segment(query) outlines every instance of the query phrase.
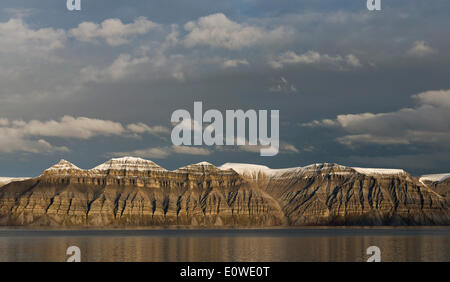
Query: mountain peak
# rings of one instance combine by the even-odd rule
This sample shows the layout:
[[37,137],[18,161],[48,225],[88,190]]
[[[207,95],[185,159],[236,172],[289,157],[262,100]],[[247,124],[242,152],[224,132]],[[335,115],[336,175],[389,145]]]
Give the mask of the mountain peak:
[[366,175],[386,176],[399,175],[408,175],[405,171],[401,169],[366,168],[352,167],[343,166],[335,163],[318,163],[305,166],[279,169],[273,169],[263,165],[248,164],[242,163],[225,163],[219,169],[232,169],[241,175],[249,177],[257,180],[262,175],[268,177],[284,177],[282,178],[296,177],[301,174],[301,175],[310,177],[315,175],[326,174],[334,175],[332,174],[344,175],[354,173],[358,173]]
[[272,169],[266,166],[262,165],[253,164],[239,163],[226,163],[219,167],[223,170],[227,170],[231,169],[236,172],[236,173],[254,178],[258,178],[258,175],[261,174],[266,175],[270,175],[273,171]]
[[191,164],[180,168],[175,171],[178,172],[185,172],[196,173],[215,172],[220,171],[220,169],[214,165],[208,162],[204,161],[195,164]]
[[81,170],[80,168],[69,162],[63,159],[61,159],[58,163],[52,166],[46,170],[44,171],[62,171],[77,170]]
[[135,170],[139,171],[158,170],[166,170],[152,161],[136,157],[127,156],[125,157],[117,158],[113,158],[100,165],[92,169],[95,170]]
[[199,163],[193,165],[204,166],[214,166],[214,165],[208,162],[204,161],[203,162],[199,162]]

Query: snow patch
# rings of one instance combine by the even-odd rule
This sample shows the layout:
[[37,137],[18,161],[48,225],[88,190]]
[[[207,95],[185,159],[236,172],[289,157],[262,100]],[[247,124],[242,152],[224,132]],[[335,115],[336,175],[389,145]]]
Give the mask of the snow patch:
[[223,170],[232,169],[238,173],[239,174],[243,174],[256,175],[261,172],[265,174],[273,172],[271,171],[273,170],[266,166],[260,165],[251,164],[239,163],[226,163],[219,167],[219,168]]
[[118,158],[114,158],[104,163],[93,168],[92,170],[96,171],[115,170],[125,170],[129,171],[134,170],[140,171],[157,170],[166,170],[155,163],[151,161],[140,158],[134,157],[126,157]]
[[367,175],[403,175],[407,173],[402,169],[395,169],[375,168],[369,168],[351,167],[359,173]]
[[450,178],[450,173],[443,173],[441,174],[434,174],[424,175],[419,178],[419,181],[423,183],[425,181],[437,182],[441,182],[447,179],[448,178]]
[[63,159],[56,164],[44,171],[59,171],[76,170],[81,170],[80,168],[69,162]]
[[302,173],[318,173],[336,175],[350,175],[353,169],[359,173],[367,175],[403,175],[407,173],[401,169],[366,168],[353,167],[352,168],[336,164],[328,163],[321,163],[313,164],[302,167],[298,167],[279,169],[272,169],[263,165],[259,165],[240,163],[226,163],[219,168],[222,169],[234,169],[238,174],[256,179],[261,175],[264,175],[268,177],[289,177],[298,175]]
[[205,166],[214,166],[214,165],[208,162],[204,161],[202,162],[200,162],[194,165]]
[[285,173],[294,172],[296,173],[304,169],[301,167],[296,168],[276,169],[272,169],[268,167],[263,165],[259,165],[242,163],[226,163],[219,167],[219,169],[224,170],[232,169],[241,175],[253,178],[257,180],[260,175],[271,177],[276,177],[281,175]]
[[0,186],[3,186],[8,184],[12,182],[28,180],[28,179],[32,179],[29,177],[0,177]]

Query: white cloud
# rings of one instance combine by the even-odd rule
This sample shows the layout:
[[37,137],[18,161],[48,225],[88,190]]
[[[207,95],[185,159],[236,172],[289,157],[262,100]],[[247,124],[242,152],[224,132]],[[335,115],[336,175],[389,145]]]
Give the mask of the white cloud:
[[90,66],[86,67],[81,70],[82,77],[84,81],[94,81],[98,82],[102,81],[111,80],[113,81],[122,79],[133,73],[135,71],[135,67],[139,65],[144,64],[149,62],[149,57],[143,56],[145,57],[134,58],[128,54],[121,54],[111,65],[104,69],[94,68],[96,67]]
[[147,34],[152,29],[158,27],[158,25],[144,17],[140,17],[128,24],[124,24],[121,20],[116,18],[108,19],[99,24],[91,22],[84,22],[79,24],[78,27],[70,30],[69,34],[77,39],[77,40],[85,42],[95,42],[99,39],[105,40],[109,45],[114,46],[122,45],[128,43],[131,36]]
[[[192,146],[179,146],[171,145],[173,146],[153,147],[144,149],[140,149],[127,152],[114,152],[107,155],[117,157],[127,156],[131,155],[145,158],[164,159],[176,154],[183,155],[188,155],[207,156],[213,153],[213,148],[218,151],[235,151],[255,153],[259,154],[261,149],[267,149],[270,147],[264,146],[252,146],[248,145],[238,146],[217,146],[209,148]],[[293,145],[286,142],[281,142],[280,147],[280,153],[289,154],[298,153],[301,151]]]
[[48,28],[34,29],[24,23],[21,18],[12,18],[5,22],[0,22],[0,32],[1,44],[0,53],[16,53],[29,55],[38,55],[43,52],[47,52],[64,47],[64,45],[66,38],[66,34],[64,30],[60,29]]
[[418,57],[430,55],[434,53],[435,53],[435,51],[429,44],[424,41],[416,41],[412,44],[414,45],[408,50],[408,54],[415,56],[420,56]]
[[211,153],[211,151],[209,149],[197,147],[185,146],[172,146],[171,148],[173,152],[174,153],[178,154],[195,155],[203,155],[203,156],[212,154]]
[[361,64],[359,60],[355,55],[351,54],[350,54],[345,57],[346,63],[350,66],[354,67],[358,67],[362,65]]
[[162,126],[153,126],[151,127],[143,123],[134,123],[136,124],[131,124],[127,125],[127,129],[131,132],[139,134],[143,134],[146,133],[158,135],[159,134],[169,134],[170,130],[166,127]]
[[393,112],[381,113],[372,113],[348,114],[338,115],[335,120],[326,119],[319,121],[317,120],[301,125],[306,126],[315,126],[334,127],[342,129],[348,134],[337,139],[341,143],[350,146],[354,146],[360,144],[382,144],[386,145],[393,144],[428,144],[437,147],[450,148],[450,90],[440,90],[436,91],[428,91],[411,96],[419,103],[415,108],[403,108]]
[[131,156],[154,159],[162,159],[167,158],[170,154],[171,153],[169,149],[169,147],[153,147],[155,148],[151,148],[136,150],[129,152],[116,152],[108,154],[110,156],[116,157]]
[[409,170],[418,169],[437,172],[443,172],[447,171],[446,169],[450,155],[448,152],[426,153],[421,152],[417,154],[396,155],[388,156],[390,155],[376,156],[365,156],[355,155],[346,157],[345,160],[347,162],[355,165],[366,166],[383,167],[388,168],[398,168],[400,167]]
[[410,143],[406,138],[402,137],[404,136],[398,137],[376,136],[371,134],[358,134],[354,135],[347,135],[336,139],[342,144],[352,147],[357,144],[373,144],[386,145],[397,144],[397,145],[401,144],[403,145],[410,144]]
[[225,68],[234,68],[239,66],[240,65],[249,65],[249,62],[247,60],[243,59],[227,59],[222,62],[222,67]]
[[224,146],[215,146],[215,149],[219,151],[226,151],[243,152],[256,153],[260,154],[261,150],[264,149],[266,150],[271,149],[276,150],[275,154],[281,153],[279,154],[287,154],[300,153],[300,150],[292,144],[282,141],[280,143],[279,149],[273,148],[269,146],[255,145],[248,145],[248,140],[246,139],[244,141],[247,145]]
[[0,118],[0,126],[4,127],[2,126],[8,126],[9,124],[9,120],[4,118]]
[[291,32],[282,26],[275,29],[269,30],[263,28],[235,22],[229,19],[223,13],[217,13],[203,17],[202,17],[195,21],[191,21],[185,24],[184,28],[188,33],[184,39],[185,46],[190,47],[199,45],[208,46],[216,48],[237,49],[253,46],[259,44],[275,43],[281,40],[288,40]]
[[426,104],[435,106],[440,107],[446,107],[450,108],[450,96],[449,94],[450,90],[442,90],[438,91],[429,91],[413,95],[413,98],[417,100],[420,104]]
[[58,137],[82,139],[89,139],[95,136],[121,135],[126,131],[120,123],[106,120],[94,119],[83,117],[76,118],[71,116],[64,116],[58,121],[53,120],[44,122],[36,120],[28,121],[30,122],[18,121],[12,121],[13,128],[21,131],[24,135],[35,136]]
[[280,77],[280,78],[276,83],[275,85],[270,87],[269,90],[271,92],[275,92],[290,93],[297,92],[297,88],[292,84],[290,84],[286,78],[282,77]]
[[14,128],[0,127],[0,153],[9,153],[17,151],[25,152],[30,153],[38,153],[40,154],[54,152],[66,152],[70,150],[67,147],[61,146],[53,146],[45,140],[40,138],[36,139],[31,138],[23,133],[20,129]]
[[37,153],[55,151],[68,151],[67,147],[57,147],[53,146],[47,141],[41,138],[52,138],[81,139],[85,140],[100,136],[119,136],[126,137],[134,135],[149,134],[158,135],[163,133],[168,134],[170,130],[162,126],[155,126],[151,127],[143,123],[129,124],[125,127],[121,123],[107,120],[95,119],[84,117],[80,117],[64,116],[59,120],[41,121],[37,120],[33,120],[26,122],[22,120],[10,120],[3,118],[0,119],[0,152],[10,152],[19,151]]
[[185,81],[185,76],[183,72],[181,71],[175,71],[171,73],[173,74],[172,75],[176,80],[181,81]]
[[280,147],[281,152],[290,153],[298,153],[301,151],[293,145],[285,142],[281,142]]
[[297,64],[321,64],[334,66],[340,69],[344,69],[350,67],[358,67],[362,65],[359,60],[355,55],[351,54],[344,57],[339,55],[335,56],[331,56],[327,54],[321,54],[315,51],[308,51],[302,54],[298,54],[292,51],[288,51],[271,60],[270,59],[269,63],[273,68],[278,69],[282,68],[286,65]]
[[82,82],[87,82],[91,81],[98,82],[107,82],[124,80],[124,79],[132,77],[138,77],[141,79],[167,79],[167,77],[171,77],[181,82],[185,80],[187,67],[193,65],[193,60],[189,61],[185,59],[185,56],[179,54],[169,55],[165,55],[162,50],[158,50],[156,53],[148,54],[148,50],[141,48],[141,54],[138,56],[127,54],[120,54],[110,65],[103,68],[91,65],[80,70]]
[[117,157],[131,155],[145,158],[160,159],[164,159],[174,154],[191,155],[199,155],[204,156],[212,154],[209,149],[197,147],[187,146],[178,146],[172,145],[174,146],[155,147],[144,149],[135,150],[130,152],[118,152],[110,153],[109,155]]

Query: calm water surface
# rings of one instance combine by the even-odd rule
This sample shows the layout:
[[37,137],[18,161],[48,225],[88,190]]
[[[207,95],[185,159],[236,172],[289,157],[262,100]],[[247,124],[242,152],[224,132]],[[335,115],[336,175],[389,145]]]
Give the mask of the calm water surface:
[[365,261],[368,257],[366,249],[373,245],[380,247],[382,261],[450,261],[450,227],[398,228],[337,228],[264,229],[239,229],[201,230],[179,229],[89,230],[48,230],[44,229],[34,230],[10,228],[0,228],[0,261],[66,261],[66,248],[74,245],[80,247],[82,261],[125,261],[129,262],[176,261],[266,261]]

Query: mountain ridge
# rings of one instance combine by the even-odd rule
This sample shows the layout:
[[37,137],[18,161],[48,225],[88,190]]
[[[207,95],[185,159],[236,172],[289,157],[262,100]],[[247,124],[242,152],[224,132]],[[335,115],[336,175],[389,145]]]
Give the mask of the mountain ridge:
[[91,169],[84,170],[64,160],[45,170],[40,176],[22,181],[10,183],[0,188],[0,225],[88,226],[141,226],[164,225],[201,226],[290,226],[313,225],[450,225],[450,213],[446,193],[420,181],[403,170],[355,168],[330,163],[314,164],[302,167],[275,169],[260,165],[228,163],[218,167],[206,162],[188,165],[172,171],[166,170],[153,162],[139,158],[125,157],[112,159]]

